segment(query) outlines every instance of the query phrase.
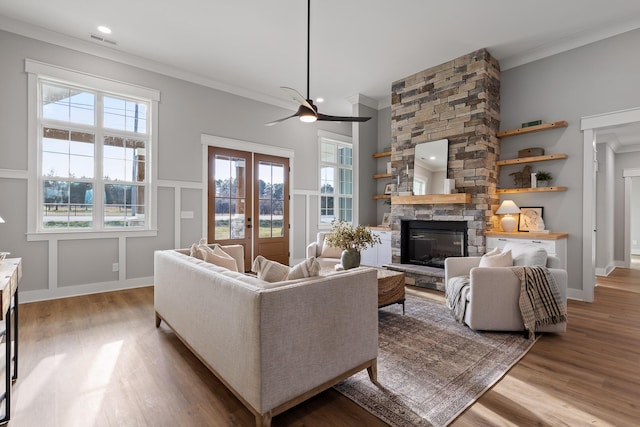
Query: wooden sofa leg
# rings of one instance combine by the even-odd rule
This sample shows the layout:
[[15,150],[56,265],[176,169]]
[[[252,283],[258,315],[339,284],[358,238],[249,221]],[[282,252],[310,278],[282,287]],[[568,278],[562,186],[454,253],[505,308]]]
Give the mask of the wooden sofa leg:
[[261,414],[256,414],[255,419],[256,417],[256,427],[270,427],[272,418],[271,412],[267,412],[269,413]]
[[370,379],[373,383],[377,385],[377,359],[372,359],[371,364],[367,369],[368,374]]
[[161,317],[157,314],[159,313],[155,312],[155,325],[157,329],[160,326],[162,318],[161,320]]

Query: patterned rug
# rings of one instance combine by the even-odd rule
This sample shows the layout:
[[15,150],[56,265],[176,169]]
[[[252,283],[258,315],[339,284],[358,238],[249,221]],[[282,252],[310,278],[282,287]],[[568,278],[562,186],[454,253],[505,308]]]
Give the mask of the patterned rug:
[[456,323],[443,303],[407,294],[406,316],[399,305],[392,305],[379,310],[379,328],[378,387],[371,383],[365,370],[333,387],[338,391],[392,426],[446,426],[506,374],[511,367],[526,354],[535,342],[525,339],[521,333],[505,333],[475,332],[462,324]]

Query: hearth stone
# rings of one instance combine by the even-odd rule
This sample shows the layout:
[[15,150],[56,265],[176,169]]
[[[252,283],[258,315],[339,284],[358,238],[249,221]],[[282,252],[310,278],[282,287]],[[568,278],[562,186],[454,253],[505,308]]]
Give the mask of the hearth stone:
[[444,280],[444,269],[432,267],[409,264],[394,263],[383,265],[384,268],[405,273],[405,284],[436,290],[443,292],[445,291]]

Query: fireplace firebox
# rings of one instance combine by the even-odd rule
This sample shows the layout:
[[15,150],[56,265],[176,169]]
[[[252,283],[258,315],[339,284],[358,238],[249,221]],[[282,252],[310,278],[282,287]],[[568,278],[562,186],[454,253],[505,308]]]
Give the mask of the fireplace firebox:
[[427,266],[439,268],[444,268],[444,260],[448,257],[467,256],[467,221],[434,221],[412,220],[402,220],[401,225],[401,263]]

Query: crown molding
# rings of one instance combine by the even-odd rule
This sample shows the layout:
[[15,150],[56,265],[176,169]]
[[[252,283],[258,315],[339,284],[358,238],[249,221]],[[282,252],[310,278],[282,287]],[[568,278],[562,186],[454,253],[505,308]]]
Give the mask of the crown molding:
[[514,55],[500,60],[500,65],[501,71],[503,71],[523,65],[541,59],[580,47],[624,33],[640,28],[640,19],[635,19],[615,26],[598,29],[590,28],[579,33],[567,36],[561,39],[526,51],[520,54]]
[[366,96],[362,94],[356,94],[346,98],[348,102],[349,102],[353,105],[357,104],[361,104],[373,109],[377,110],[379,109],[379,105],[378,101],[372,98]]
[[113,48],[99,45],[95,42],[82,40],[0,15],[0,29],[15,34],[80,52],[163,75],[225,92],[249,99],[290,110],[298,107],[294,103],[289,101],[221,82],[159,62],[119,51]]

